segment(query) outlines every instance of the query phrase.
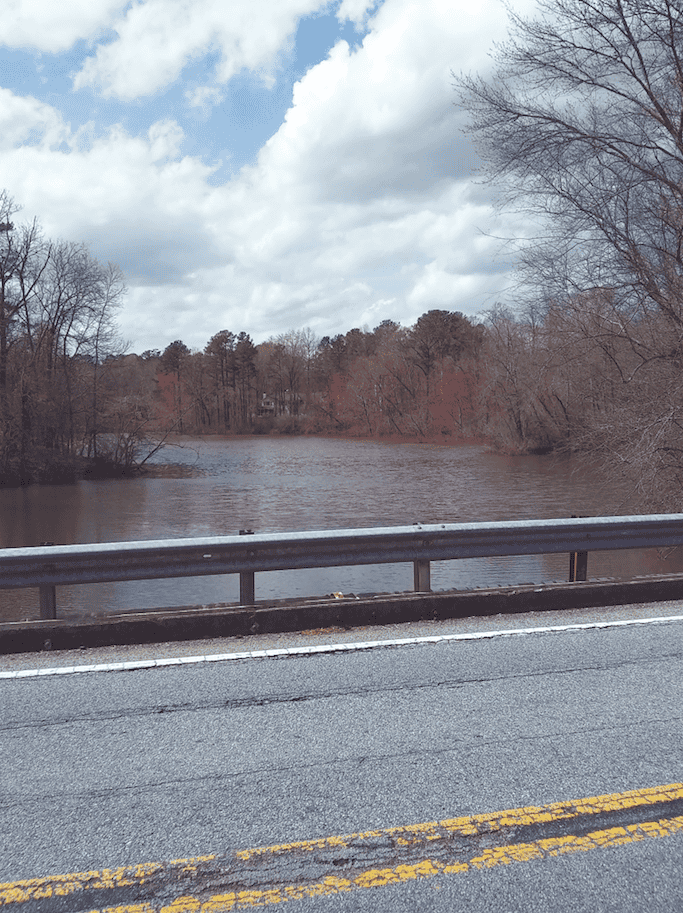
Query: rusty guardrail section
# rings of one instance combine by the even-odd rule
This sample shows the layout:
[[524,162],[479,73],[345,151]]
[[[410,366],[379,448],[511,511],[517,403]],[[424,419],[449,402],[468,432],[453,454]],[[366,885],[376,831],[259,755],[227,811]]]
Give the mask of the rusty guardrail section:
[[56,586],[66,585],[194,576],[240,574],[240,604],[255,604],[254,573],[260,571],[413,562],[415,592],[430,592],[430,561],[466,558],[674,546],[683,545],[683,514],[416,525],[405,527],[349,529],[202,538],[0,549],[0,588],[40,587],[41,618],[56,618]]

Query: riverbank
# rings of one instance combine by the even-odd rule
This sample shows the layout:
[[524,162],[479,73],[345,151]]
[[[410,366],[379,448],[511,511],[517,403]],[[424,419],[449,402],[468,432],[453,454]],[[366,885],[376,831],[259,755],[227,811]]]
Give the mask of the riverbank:
[[102,459],[67,456],[51,456],[41,461],[37,459],[26,461],[24,465],[9,470],[0,476],[0,488],[18,488],[41,484],[53,485],[58,484],[72,484],[81,479],[88,478],[93,479],[127,477],[132,477],[131,467],[120,466]]
[[[183,463],[171,460],[160,462],[142,462],[123,465],[100,457],[92,458],[77,456],[60,457],[51,455],[42,462],[30,461],[21,469],[7,472],[0,477],[0,489],[19,488],[35,485],[71,484],[83,480],[123,479],[128,480],[142,477],[155,478],[176,478],[191,477],[201,472]],[[164,436],[164,442],[160,449],[171,448],[185,441],[217,440],[224,441],[237,441],[271,439],[312,439],[335,440],[356,443],[415,444],[434,446],[463,446],[484,445],[483,441],[477,439],[438,434],[412,437],[401,435],[365,436],[361,435],[302,430],[297,432],[272,430],[268,432],[232,433],[210,433],[189,435],[177,433]],[[150,449],[157,446],[158,440],[151,439]]]
[[[483,436],[463,436],[439,433],[427,435],[384,434],[375,436],[326,430],[312,430],[302,426],[299,430],[256,430],[245,433],[206,432],[201,434],[159,433],[159,439],[152,437],[148,444],[150,451],[159,446],[160,452],[190,442],[214,441],[305,440],[316,440],[394,445],[417,445],[433,447],[455,448],[477,446],[486,448],[489,452],[509,456],[550,456],[557,455],[554,451],[546,449],[520,452],[497,448]],[[23,471],[10,472],[0,477],[0,489],[20,488],[32,485],[71,484],[83,480],[158,478],[188,478],[201,474],[201,470],[195,469],[185,463],[171,459],[152,462],[145,457],[139,462],[123,465],[102,458],[70,457],[51,457],[43,463],[30,462]]]
[[189,466],[176,462],[123,465],[99,458],[74,457],[76,458],[56,459],[39,466],[28,466],[22,471],[9,472],[0,477],[0,489],[14,489],[40,485],[70,485],[80,481],[115,480],[129,480],[143,478],[190,478],[200,473]]
[[273,430],[266,432],[233,433],[173,434],[167,436],[167,444],[170,446],[179,441],[198,440],[218,440],[225,441],[302,439],[340,441],[355,443],[396,444],[416,444],[459,447],[468,446],[488,446],[488,441],[483,438],[439,434],[410,436],[397,434],[372,436],[355,433],[303,430],[295,432]]

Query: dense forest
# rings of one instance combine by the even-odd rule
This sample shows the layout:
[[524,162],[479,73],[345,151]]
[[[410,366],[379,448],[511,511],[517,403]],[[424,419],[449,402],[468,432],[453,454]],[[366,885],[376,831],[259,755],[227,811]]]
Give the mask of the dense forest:
[[394,436],[426,439],[436,434],[467,438],[475,434],[476,386],[485,327],[474,324],[460,314],[435,309],[423,315],[412,328],[404,328],[387,319],[372,331],[353,328],[345,334],[317,339],[309,329],[289,331],[256,346],[247,334],[223,331],[213,336],[202,352],[192,352],[180,341],[173,342],[162,352],[146,352],[139,358],[128,356],[129,371],[154,365],[157,381],[155,420],[166,427],[172,424],[180,431],[194,433],[332,433],[375,437]]

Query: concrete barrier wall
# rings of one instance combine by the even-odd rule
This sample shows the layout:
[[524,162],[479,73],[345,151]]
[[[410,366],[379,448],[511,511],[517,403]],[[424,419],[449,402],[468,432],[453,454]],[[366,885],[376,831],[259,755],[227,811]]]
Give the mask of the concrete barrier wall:
[[0,653],[11,653],[74,649],[125,644],[139,644],[298,631],[335,626],[353,627],[504,614],[621,605],[683,599],[683,576],[663,576],[628,581],[594,582],[501,588],[463,592],[391,594],[360,598],[353,597],[317,599],[245,606],[229,606],[148,611],[85,620],[53,619],[0,624]]

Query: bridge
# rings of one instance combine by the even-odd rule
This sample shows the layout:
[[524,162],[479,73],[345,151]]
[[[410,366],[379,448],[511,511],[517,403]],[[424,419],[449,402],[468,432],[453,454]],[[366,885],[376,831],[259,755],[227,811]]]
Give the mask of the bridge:
[[[610,583],[588,581],[457,594],[429,592],[429,562],[492,554],[587,553],[596,549],[677,546],[683,539],[683,515],[469,524],[13,549],[0,551],[2,586],[41,586],[43,604],[55,615],[60,584],[205,573],[250,575],[278,568],[404,560],[414,563],[416,592],[366,599],[313,600],[294,606],[258,605],[252,576],[246,578],[247,605],[218,609],[147,613],[92,621],[90,649],[81,649],[87,624],[51,617],[0,628],[0,913],[76,913],[117,909],[121,913],[217,913],[285,903],[290,909],[363,911],[483,909],[498,910],[683,909],[683,785],[680,774],[683,685],[683,594],[680,577]],[[344,629],[265,636],[258,630],[298,631],[322,623],[342,623]],[[635,610],[598,608],[637,599],[674,599]],[[409,622],[389,634],[371,622]]]
[[[121,642],[149,642],[197,637],[388,621],[402,621],[524,611],[561,602],[568,607],[617,604],[677,598],[682,584],[678,576],[615,582],[587,582],[587,555],[592,551],[680,546],[683,542],[683,514],[549,519],[523,521],[416,525],[405,527],[350,529],[145,541],[63,545],[0,549],[0,588],[37,587],[41,622],[0,624],[0,652],[92,646]],[[240,605],[208,610],[148,611],[87,621],[58,621],[57,589],[59,585],[234,574],[240,577]],[[314,599],[266,606],[256,601],[255,574],[267,571],[400,562],[413,563],[414,594],[385,594],[371,598],[338,601]],[[431,593],[430,562],[478,557],[563,553],[570,555],[570,578],[581,586],[528,586],[455,593]]]

